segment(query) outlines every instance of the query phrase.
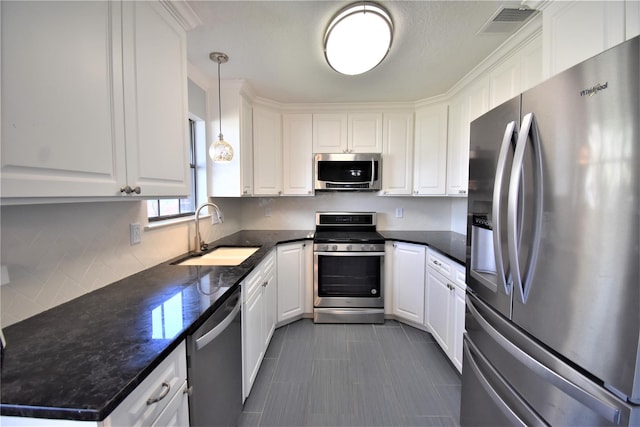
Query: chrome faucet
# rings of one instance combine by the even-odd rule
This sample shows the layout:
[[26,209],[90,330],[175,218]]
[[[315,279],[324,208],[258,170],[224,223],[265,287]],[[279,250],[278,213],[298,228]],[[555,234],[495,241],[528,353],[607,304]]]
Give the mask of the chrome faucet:
[[209,206],[214,208],[220,223],[222,223],[223,219],[222,212],[216,204],[209,202],[200,205],[197,209],[195,213],[195,218],[196,240],[196,247],[195,254],[201,254],[209,247],[203,240],[200,235],[199,220],[200,211],[204,208]]

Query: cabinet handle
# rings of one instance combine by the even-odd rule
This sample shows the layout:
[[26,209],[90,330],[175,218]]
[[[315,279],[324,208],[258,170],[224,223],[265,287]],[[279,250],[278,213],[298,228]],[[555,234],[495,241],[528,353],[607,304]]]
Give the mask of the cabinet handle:
[[262,285],[264,287],[266,287],[268,285],[268,281],[264,281]]
[[466,190],[461,189],[461,190],[458,191],[459,194],[466,194]]
[[147,405],[151,405],[158,402],[167,396],[169,392],[171,387],[169,383],[163,381],[162,386],[162,390],[159,396],[155,398],[149,398],[146,403]]
[[128,185],[124,187],[121,187],[120,191],[121,193],[132,194],[130,193],[140,194],[141,192],[141,188],[138,186],[134,187],[136,188],[132,188]]
[[193,387],[192,386],[188,386],[183,389],[183,394],[188,394],[186,395],[191,396],[193,391]]

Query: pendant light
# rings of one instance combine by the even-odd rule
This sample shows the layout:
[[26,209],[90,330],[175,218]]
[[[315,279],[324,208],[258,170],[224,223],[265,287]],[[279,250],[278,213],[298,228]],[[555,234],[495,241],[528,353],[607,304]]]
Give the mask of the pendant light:
[[222,118],[221,113],[221,96],[220,73],[220,65],[227,62],[229,58],[226,54],[219,52],[212,52],[209,56],[211,60],[218,64],[218,96],[219,118],[219,140],[209,147],[209,156],[214,162],[221,163],[225,163],[230,162],[233,158],[234,151],[232,146],[226,141],[223,138],[221,127]]
[[388,54],[393,38],[393,23],[389,14],[383,7],[375,3],[367,1],[361,1],[350,5],[338,12],[327,27],[324,38],[324,54],[329,65],[337,72],[347,75],[356,75],[364,73],[376,67]]

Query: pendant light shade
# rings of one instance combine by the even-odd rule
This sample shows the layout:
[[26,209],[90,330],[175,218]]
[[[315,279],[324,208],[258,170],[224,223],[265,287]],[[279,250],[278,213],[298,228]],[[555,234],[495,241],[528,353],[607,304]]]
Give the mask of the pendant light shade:
[[327,28],[324,38],[324,51],[327,62],[334,70],[342,74],[351,75],[361,74],[374,68],[385,58],[389,51],[393,37],[393,23],[390,16],[386,10],[376,3],[364,1],[352,4],[339,12],[332,20]]
[[218,66],[218,89],[219,123],[219,131],[218,140],[211,145],[209,149],[209,155],[213,162],[224,163],[229,162],[233,159],[234,151],[232,146],[228,142],[224,140],[221,127],[222,118],[221,115],[221,96],[220,73],[220,64],[227,62],[229,58],[226,54],[219,52],[212,52],[209,56],[212,61],[217,62]]

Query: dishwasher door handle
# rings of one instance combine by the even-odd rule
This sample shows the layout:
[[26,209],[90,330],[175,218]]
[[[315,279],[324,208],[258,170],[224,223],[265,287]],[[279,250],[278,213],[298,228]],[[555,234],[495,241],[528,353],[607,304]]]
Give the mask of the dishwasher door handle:
[[220,335],[231,323],[240,310],[242,304],[242,300],[243,299],[239,298],[235,306],[231,312],[227,317],[212,329],[201,337],[195,340],[195,347],[196,351],[200,350]]

